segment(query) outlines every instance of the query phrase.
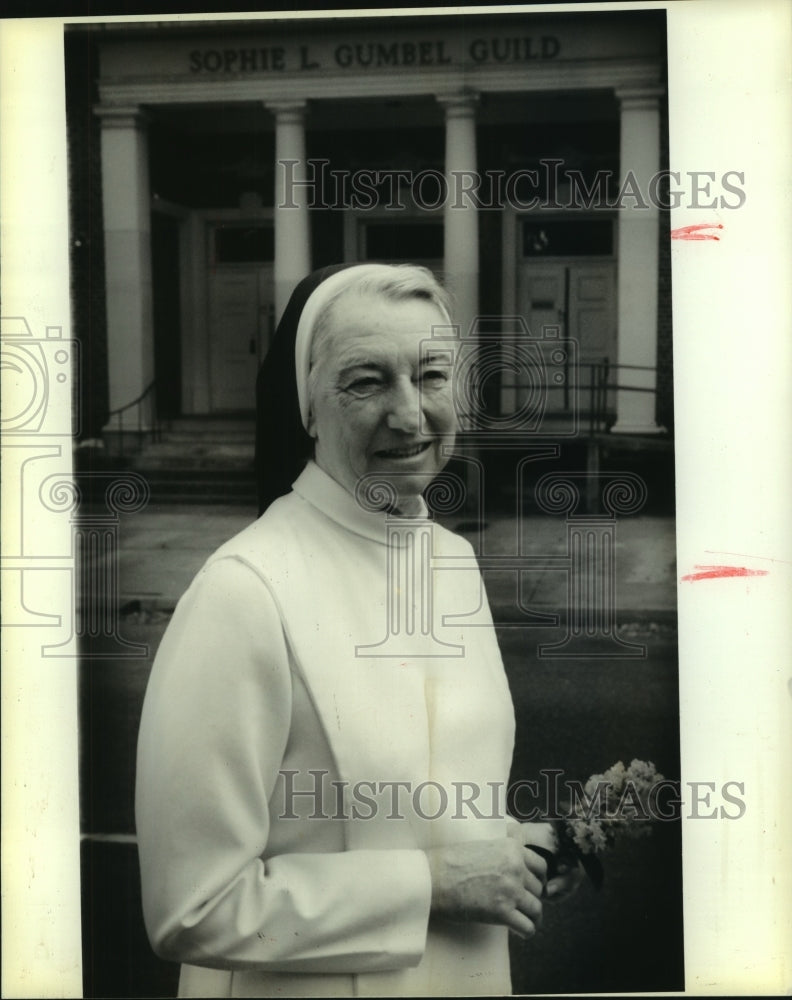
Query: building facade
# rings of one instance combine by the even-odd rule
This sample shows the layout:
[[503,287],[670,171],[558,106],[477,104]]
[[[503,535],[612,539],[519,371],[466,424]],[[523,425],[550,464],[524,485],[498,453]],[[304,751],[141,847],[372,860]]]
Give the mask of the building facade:
[[[110,426],[109,414],[138,400],[142,427],[159,417],[250,414],[256,370],[293,286],[313,268],[338,261],[414,261],[433,268],[453,294],[461,337],[509,339],[513,351],[479,387],[494,426],[525,408],[539,369],[521,364],[521,337],[538,344],[545,414],[563,423],[573,386],[580,414],[596,417],[611,434],[655,435],[672,421],[664,12],[564,15],[503,14],[93,25],[67,39],[76,334],[89,342],[88,407],[95,433]],[[558,341],[575,347],[562,355],[548,350]]]

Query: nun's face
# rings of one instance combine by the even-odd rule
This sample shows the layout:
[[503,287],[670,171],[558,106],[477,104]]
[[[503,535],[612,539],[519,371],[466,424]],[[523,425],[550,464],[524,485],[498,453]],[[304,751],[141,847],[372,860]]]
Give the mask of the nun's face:
[[394,301],[371,295],[362,296],[351,294],[337,301],[328,331],[318,348],[309,431],[315,439],[315,462],[352,494],[361,476],[372,474],[393,485],[402,513],[415,513],[419,495],[447,462],[442,446],[453,443],[455,428],[451,369],[441,353],[426,352],[434,326],[448,323],[438,308],[428,301],[416,298]]

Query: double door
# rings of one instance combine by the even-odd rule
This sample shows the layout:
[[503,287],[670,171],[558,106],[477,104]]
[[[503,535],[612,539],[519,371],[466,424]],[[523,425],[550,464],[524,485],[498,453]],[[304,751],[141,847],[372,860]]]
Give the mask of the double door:
[[[517,309],[526,322],[533,338],[542,338],[542,353],[545,360],[546,414],[569,414],[574,407],[585,418],[593,408],[600,411],[611,403],[600,390],[591,390],[592,383],[602,376],[604,363],[612,365],[616,363],[616,320],[615,265],[612,260],[594,261],[588,260],[523,261],[518,274]],[[554,351],[553,343],[571,340],[572,350]],[[504,397],[503,403],[513,407],[515,400]],[[512,394],[520,388],[514,385],[510,390]]]

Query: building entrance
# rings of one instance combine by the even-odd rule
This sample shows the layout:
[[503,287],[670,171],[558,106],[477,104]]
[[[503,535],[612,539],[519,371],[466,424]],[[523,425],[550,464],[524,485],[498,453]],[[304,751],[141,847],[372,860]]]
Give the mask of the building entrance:
[[[561,339],[571,339],[576,342],[577,373],[564,372],[556,387],[553,377],[548,379],[546,414],[568,413],[575,404],[571,395],[573,385],[577,385],[577,406],[580,414],[588,414],[595,403],[590,386],[604,374],[602,368],[592,371],[592,365],[616,364],[615,264],[609,261],[597,262],[590,260],[584,261],[525,262],[521,267],[518,283],[518,311],[524,318],[533,337],[541,337],[546,327],[557,328],[556,336]],[[574,355],[565,356],[565,361],[572,363]]]
[[[603,367],[594,370],[592,366],[615,365],[617,358],[616,266],[613,254],[613,225],[611,220],[582,220],[552,220],[537,224],[525,219],[522,229],[522,253],[519,260],[516,287],[516,311],[524,318],[533,337],[542,337],[544,328],[550,328],[555,338],[574,340],[577,349],[563,357],[562,367],[577,363],[577,371],[553,372],[548,379],[546,414],[568,414],[575,405],[581,415],[589,414],[593,408],[606,408],[611,401],[592,394],[592,385],[604,377]],[[577,397],[572,394],[576,385]]]

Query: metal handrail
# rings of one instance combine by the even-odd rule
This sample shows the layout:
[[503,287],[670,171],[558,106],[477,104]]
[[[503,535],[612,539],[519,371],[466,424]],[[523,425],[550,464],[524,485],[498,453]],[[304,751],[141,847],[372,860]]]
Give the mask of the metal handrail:
[[[606,431],[608,418],[608,394],[612,392],[646,392],[657,395],[657,386],[651,387],[618,383],[618,374],[619,370],[657,372],[657,366],[651,366],[613,363],[605,356],[601,361],[591,362],[582,362],[577,365],[579,374],[578,383],[580,390],[589,392],[588,427],[589,437]],[[533,386],[534,391],[557,392],[566,391],[566,387],[562,385],[544,383]],[[519,389],[525,387],[517,383],[508,382],[501,385],[501,389]],[[586,368],[588,372],[587,378],[585,372]]]
[[[161,432],[160,422],[157,414],[155,389],[158,381],[154,379],[138,397],[123,406],[110,411],[108,415],[108,427],[114,417],[118,418],[119,451],[117,457],[123,458],[125,454],[124,441],[125,430],[124,425],[124,413],[137,406],[137,440],[141,441],[144,435],[150,433],[152,442],[160,441]],[[142,419],[142,404],[151,396],[151,427],[144,430]]]

